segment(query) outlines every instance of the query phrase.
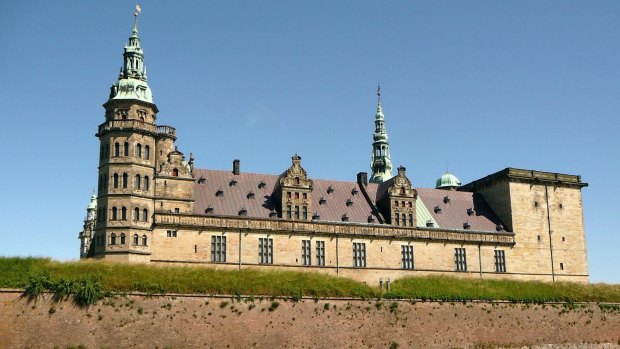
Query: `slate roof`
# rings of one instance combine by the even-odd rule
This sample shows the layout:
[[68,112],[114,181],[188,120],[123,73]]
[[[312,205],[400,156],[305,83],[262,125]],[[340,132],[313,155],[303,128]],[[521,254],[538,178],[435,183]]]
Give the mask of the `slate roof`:
[[[242,172],[235,176],[230,170],[193,169],[196,180],[194,191],[194,213],[199,215],[238,216],[243,209],[247,217],[278,219],[275,211],[276,201],[271,195],[277,188],[280,176],[276,175]],[[428,220],[434,222],[434,227],[463,230],[465,221],[470,225],[469,229],[475,231],[495,231],[500,221],[480,196],[473,193],[421,188],[416,188],[419,195],[416,206],[418,226],[425,227]],[[312,204],[312,212],[307,213],[311,217],[318,213],[320,221],[328,221],[341,222],[345,214],[350,222],[367,224],[372,211],[356,181],[342,181],[313,179]],[[381,184],[369,183],[366,190],[375,203],[387,186],[385,182]],[[450,202],[446,204],[442,201],[446,195],[450,195]],[[435,205],[441,207],[441,214],[434,211]],[[474,210],[472,214],[468,214],[469,207]]]

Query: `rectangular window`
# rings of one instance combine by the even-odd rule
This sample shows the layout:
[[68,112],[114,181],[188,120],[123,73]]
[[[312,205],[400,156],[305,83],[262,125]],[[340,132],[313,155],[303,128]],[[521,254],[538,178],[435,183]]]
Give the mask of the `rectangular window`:
[[414,261],[413,250],[413,246],[409,245],[401,245],[401,254],[402,268],[405,269],[414,269]]
[[325,241],[316,241],[316,265],[321,266],[325,266]]
[[180,209],[178,208],[174,208],[174,213],[180,213]]
[[295,196],[294,194],[295,199],[299,199],[299,192],[295,192]]
[[402,225],[405,226],[407,225],[406,216],[403,212],[402,217]]
[[259,238],[259,263],[262,264],[273,264],[273,239],[269,238]]
[[399,218],[400,216],[397,212],[395,215],[395,225],[398,225],[396,226],[400,225],[400,220]]
[[168,230],[167,233],[167,237],[172,237],[176,238],[177,236],[177,231],[175,230]]
[[307,206],[304,206],[302,207],[303,211],[302,209],[302,214],[303,220],[307,220],[308,216]]
[[495,250],[494,253],[495,267],[495,271],[501,273],[506,272],[506,268],[505,255],[504,250]]
[[300,217],[300,210],[299,206],[295,206],[295,219],[299,219]]
[[365,243],[353,243],[353,266],[356,267],[366,267],[366,252]]
[[292,207],[291,205],[287,205],[287,219],[291,219],[292,217]]
[[413,226],[414,225],[413,220],[413,214],[409,214],[409,226]]
[[302,240],[302,264],[307,266],[311,265],[311,240]]
[[465,248],[455,248],[455,261],[456,271],[467,271],[466,252]]
[[226,236],[211,236],[211,262],[226,262]]

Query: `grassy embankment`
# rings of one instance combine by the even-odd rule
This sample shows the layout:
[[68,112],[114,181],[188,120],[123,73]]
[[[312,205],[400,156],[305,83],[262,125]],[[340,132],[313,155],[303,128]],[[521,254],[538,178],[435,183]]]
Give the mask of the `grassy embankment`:
[[150,293],[188,293],[211,294],[246,295],[299,298],[303,296],[318,297],[397,298],[450,301],[473,300],[504,300],[536,303],[561,301],[570,302],[620,302],[620,285],[595,284],[587,285],[567,283],[548,283],[501,280],[463,279],[447,277],[413,277],[394,281],[390,291],[381,293],[379,289],[349,279],[313,273],[282,271],[261,271],[250,269],[238,271],[228,271],[194,267],[163,267],[133,264],[118,264],[100,261],[60,262],[42,258],[0,258],[0,288],[24,288],[35,295],[45,291],[51,291],[61,296],[81,292],[86,294],[84,304],[92,301],[90,293],[102,291],[121,292],[140,291]]

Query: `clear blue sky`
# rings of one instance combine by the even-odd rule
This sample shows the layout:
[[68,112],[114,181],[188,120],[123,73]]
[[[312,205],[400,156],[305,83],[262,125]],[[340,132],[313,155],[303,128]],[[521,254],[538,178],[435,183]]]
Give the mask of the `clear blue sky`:
[[[234,158],[241,159],[241,171],[279,173],[288,167],[291,155],[299,152],[310,177],[353,180],[357,172],[369,170],[376,86],[380,82],[393,163],[406,166],[415,187],[431,187],[447,167],[465,183],[510,166],[579,175],[591,185],[582,191],[591,282],[620,282],[620,229],[615,221],[620,217],[620,120],[620,1],[314,1],[199,1],[193,2],[143,1],[139,29],[151,86],[159,111],[158,123],[176,126],[180,151],[195,154],[197,167],[229,169]],[[9,1],[0,2],[0,113],[3,131],[0,137],[3,165],[0,177],[0,255],[50,256],[61,260],[78,258],[78,237],[88,200],[97,182],[98,141],[93,134],[104,119],[103,105],[121,66],[122,49],[131,31],[134,1]]]

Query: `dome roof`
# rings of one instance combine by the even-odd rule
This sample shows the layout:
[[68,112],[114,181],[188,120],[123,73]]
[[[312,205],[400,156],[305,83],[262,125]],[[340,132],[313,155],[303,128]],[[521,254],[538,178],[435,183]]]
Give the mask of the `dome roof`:
[[439,178],[436,182],[436,189],[455,187],[457,187],[461,186],[461,183],[459,179],[455,176],[447,172]]
[[93,209],[93,210],[97,208],[97,195],[95,194],[94,193],[91,197],[89,204],[87,208],[88,209]]

